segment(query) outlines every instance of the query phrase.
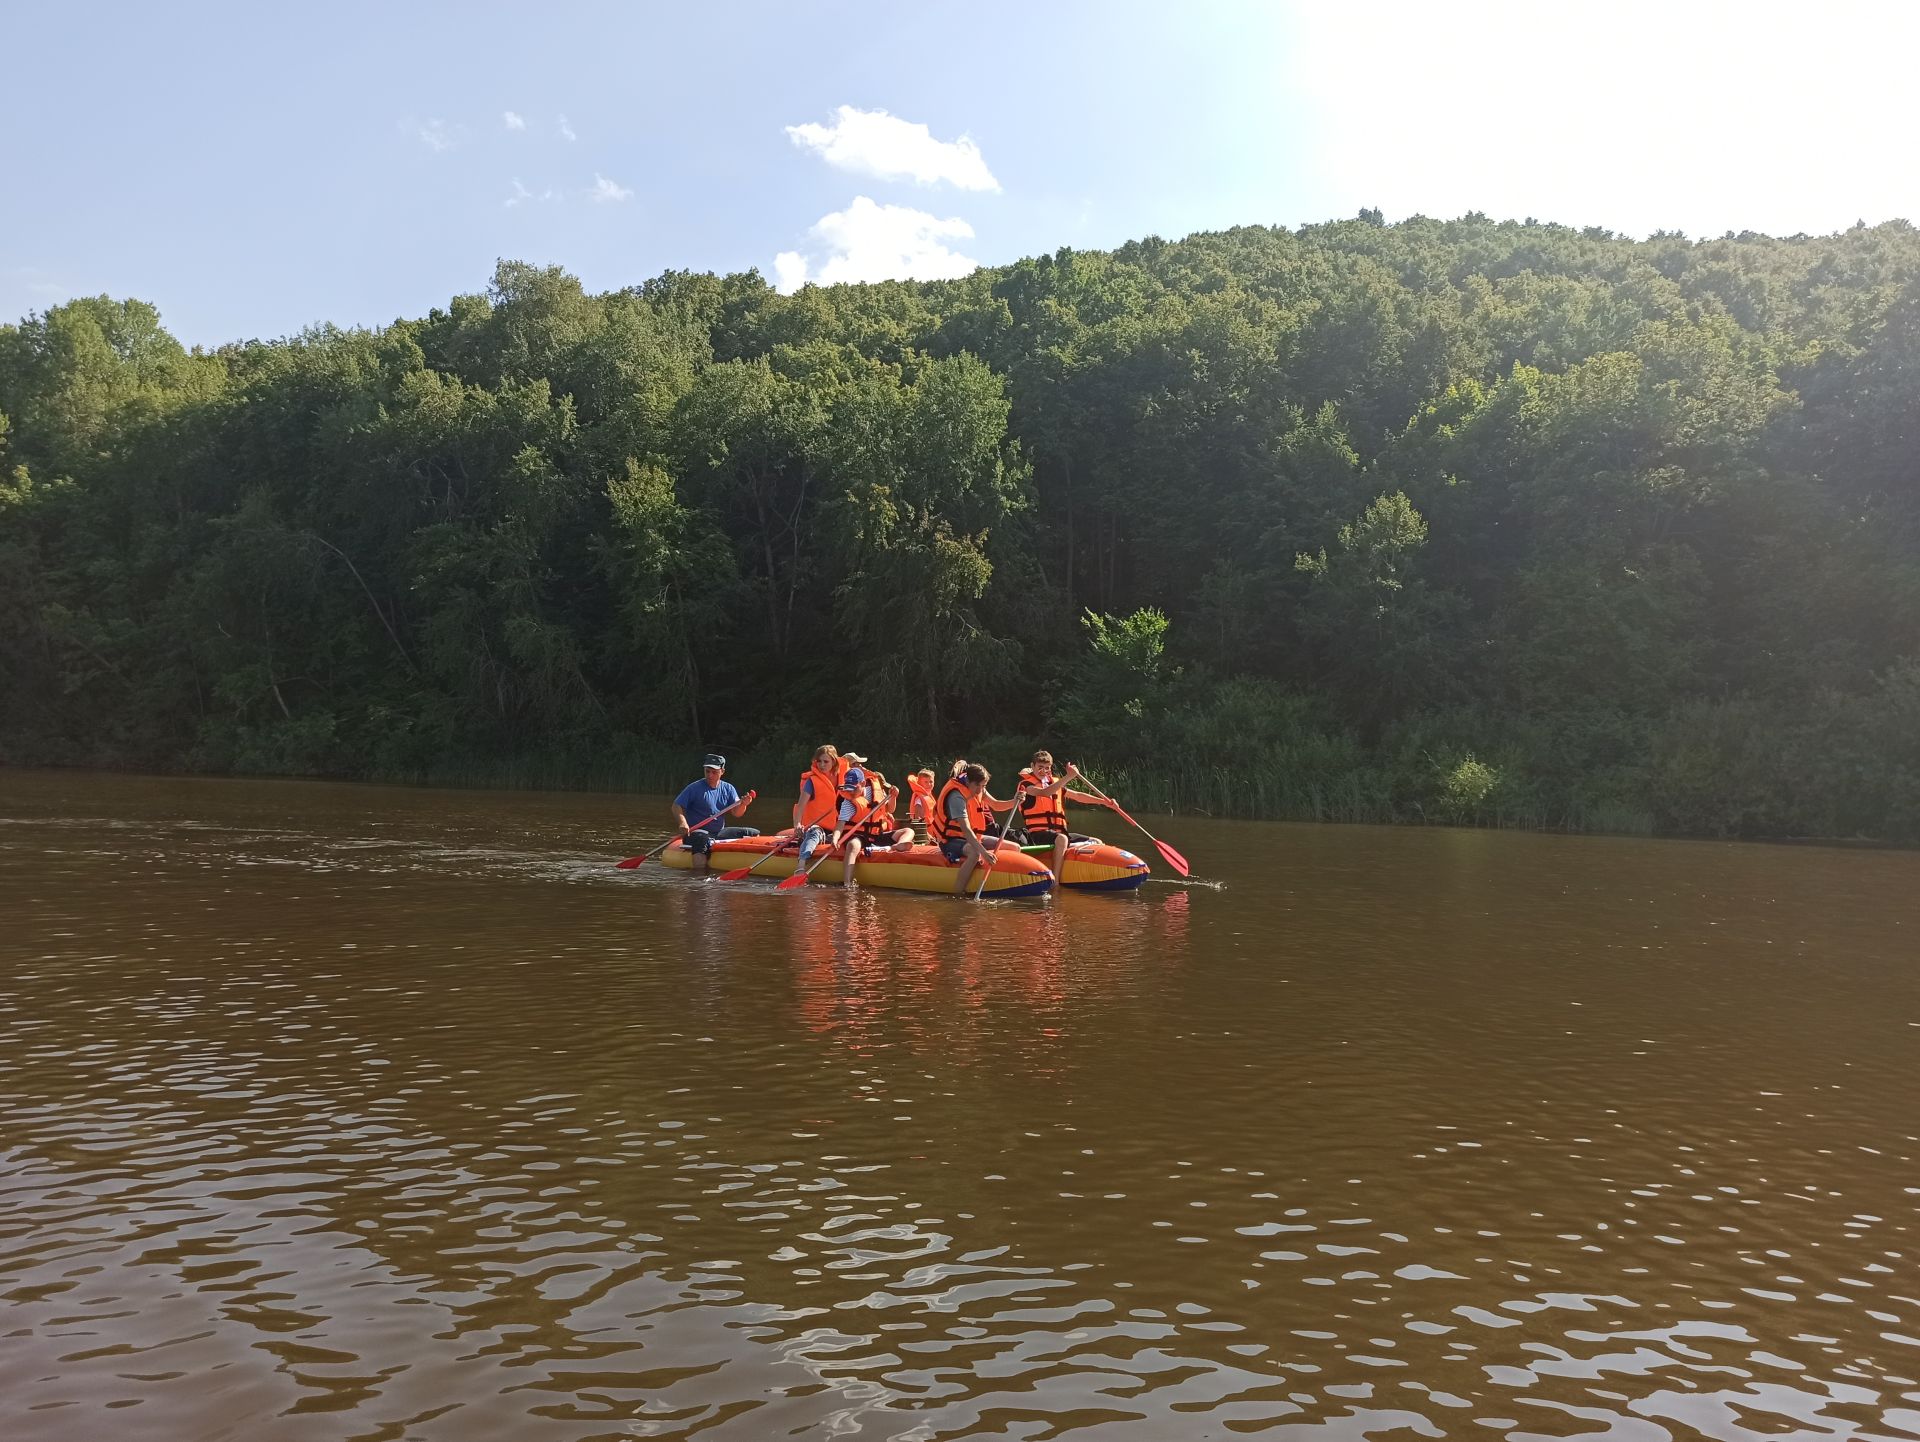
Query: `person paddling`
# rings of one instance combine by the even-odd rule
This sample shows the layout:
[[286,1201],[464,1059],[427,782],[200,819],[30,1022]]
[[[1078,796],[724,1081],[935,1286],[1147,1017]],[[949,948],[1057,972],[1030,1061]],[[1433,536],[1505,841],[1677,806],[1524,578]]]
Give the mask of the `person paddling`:
[[991,774],[978,763],[968,763],[962,773],[945,783],[936,800],[932,825],[943,857],[950,863],[960,864],[955,890],[957,895],[966,896],[973,872],[1000,843],[1000,839],[991,835],[991,811],[1012,808],[1018,801],[997,802],[986,793]]
[[[910,846],[914,836],[913,828],[898,826],[895,809],[899,792],[883,773],[868,765],[865,770],[866,780],[865,795],[858,799],[867,816],[856,831],[856,842],[862,850],[871,853]],[[849,842],[850,852],[855,843]]]
[[843,862],[843,886],[857,886],[856,867],[863,847],[867,844],[869,829],[868,824],[873,818],[877,797],[872,789],[872,776],[867,769],[868,758],[850,750],[841,756],[842,766],[838,788],[839,798],[838,826],[846,835]]
[[827,839],[830,849],[840,842],[842,815],[841,781],[846,768],[835,746],[823,745],[814,751],[811,766],[801,777],[799,795],[793,810],[793,822],[799,841],[798,868],[804,870],[820,841]]
[[747,804],[731,783],[724,780],[726,760],[722,755],[710,754],[705,757],[702,778],[688,784],[672,803],[672,811],[684,842],[693,858],[692,870],[700,874],[708,869],[709,851],[714,841],[754,837],[760,834],[757,828],[726,825],[726,817],[741,815]]
[[[1004,800],[994,797],[988,792],[982,792],[979,798],[979,811],[983,821],[979,829],[983,835],[993,830],[992,813],[1005,813],[1017,806],[1017,799]],[[952,764],[951,773],[954,780],[964,780],[965,775],[973,764],[964,758],[958,758]]]
[[1068,783],[1080,776],[1077,767],[1069,763],[1063,775],[1055,776],[1052,754],[1044,749],[1035,752],[1030,765],[1021,771],[1020,780],[1025,790],[1020,802],[1022,824],[1029,844],[1051,844],[1050,867],[1057,877],[1061,874],[1071,837],[1067,825],[1064,802],[1090,806],[1110,807],[1106,799],[1068,789]]

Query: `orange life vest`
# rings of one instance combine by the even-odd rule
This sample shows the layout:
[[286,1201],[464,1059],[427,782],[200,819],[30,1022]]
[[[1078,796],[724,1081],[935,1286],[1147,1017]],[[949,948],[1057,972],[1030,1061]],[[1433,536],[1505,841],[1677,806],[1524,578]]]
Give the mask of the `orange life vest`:
[[966,782],[956,778],[948,781],[941,789],[935,803],[929,825],[936,840],[942,842],[964,836],[962,830],[949,819],[947,812],[947,799],[950,793],[958,789],[965,796],[975,834],[986,835],[992,831],[991,812],[983,797],[975,798],[967,793]]
[[856,800],[856,809],[872,808],[860,829],[863,840],[890,839],[897,826],[893,813],[884,808],[889,784],[884,774],[870,768],[866,770],[867,781],[864,795]]
[[[1020,799],[1023,825],[1030,837],[1050,837],[1066,832],[1068,828],[1061,794],[1043,795],[1028,790]],[[1020,780],[1032,788],[1042,784],[1031,768],[1022,768]]]
[[915,774],[909,777],[908,785],[910,794],[909,813],[910,819],[918,824],[927,825],[930,819],[929,814],[933,788],[931,780]]
[[[844,768],[836,768],[837,774],[828,777],[812,766],[800,777],[800,816],[798,824],[803,829],[814,825],[831,832],[837,823],[840,795],[837,785]],[[807,787],[810,782],[812,795],[808,794]]]

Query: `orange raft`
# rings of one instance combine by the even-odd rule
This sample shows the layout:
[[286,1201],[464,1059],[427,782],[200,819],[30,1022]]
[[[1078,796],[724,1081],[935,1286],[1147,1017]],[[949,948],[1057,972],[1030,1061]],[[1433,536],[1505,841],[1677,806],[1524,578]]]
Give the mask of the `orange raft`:
[[[856,867],[855,881],[862,886],[953,894],[958,866],[947,862],[933,845],[916,845],[905,850],[863,851]],[[796,853],[791,849],[781,850],[792,838],[782,835],[717,841],[710,848],[708,868],[715,874],[764,861],[753,876],[777,881],[795,873]],[[1002,849],[992,868],[985,872],[985,894],[1002,899],[1043,898],[1054,887],[1053,873],[1043,862],[1010,846]],[[838,856],[829,856],[811,873],[815,882],[838,885],[844,879],[844,864]],[[676,841],[661,853],[661,864],[672,869],[691,870],[692,859],[683,842]],[[983,870],[977,869],[969,889],[978,886]]]
[[[1149,866],[1140,857],[1120,847],[1095,840],[1071,842],[1058,881],[1063,890],[1107,891],[1136,890],[1149,879]],[[1046,860],[1050,859],[1051,847],[1027,853]]]

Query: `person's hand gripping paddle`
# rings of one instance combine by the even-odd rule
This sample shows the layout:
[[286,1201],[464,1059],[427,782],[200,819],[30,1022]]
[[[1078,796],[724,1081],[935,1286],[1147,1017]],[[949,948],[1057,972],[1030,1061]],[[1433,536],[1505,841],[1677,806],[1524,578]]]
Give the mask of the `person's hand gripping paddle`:
[[982,895],[999,851],[1004,845],[1013,817],[1019,809],[1020,798],[1024,795],[1026,788],[1024,783],[1016,788],[1015,794],[996,839],[996,848],[983,848],[984,858],[980,868],[980,880],[973,897],[977,901]]

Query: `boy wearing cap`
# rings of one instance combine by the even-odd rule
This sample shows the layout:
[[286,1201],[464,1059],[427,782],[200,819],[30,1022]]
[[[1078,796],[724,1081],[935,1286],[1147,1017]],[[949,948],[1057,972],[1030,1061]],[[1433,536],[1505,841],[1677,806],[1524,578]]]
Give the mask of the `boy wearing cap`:
[[693,856],[693,871],[704,872],[708,869],[708,853],[713,841],[759,836],[758,828],[725,825],[727,815],[740,816],[752,796],[743,799],[732,784],[723,779],[726,766],[725,756],[710,754],[705,759],[702,778],[685,787],[671,805],[684,843]]
[[871,805],[868,794],[867,773],[868,758],[854,751],[841,752],[842,769],[837,789],[839,797],[838,830],[844,837],[843,884],[849,887],[856,885],[856,868],[865,840],[865,822],[871,818]]

